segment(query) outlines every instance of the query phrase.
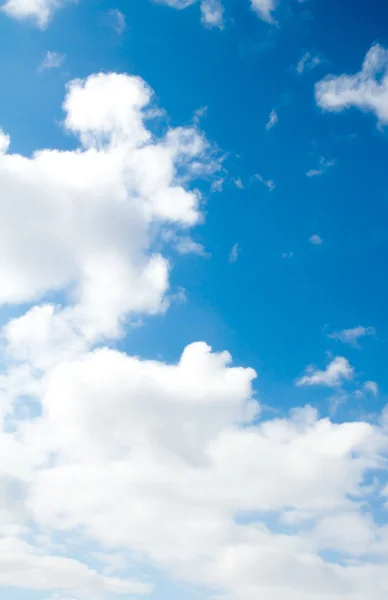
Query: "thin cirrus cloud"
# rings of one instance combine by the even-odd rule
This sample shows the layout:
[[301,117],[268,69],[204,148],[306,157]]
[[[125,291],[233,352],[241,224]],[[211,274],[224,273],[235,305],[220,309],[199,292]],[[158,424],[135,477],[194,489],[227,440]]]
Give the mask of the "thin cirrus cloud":
[[229,254],[229,263],[232,264],[236,263],[240,254],[241,251],[238,243],[235,243],[232,248]]
[[47,70],[52,69],[58,68],[62,65],[65,60],[65,55],[57,52],[52,51],[48,51],[39,67],[39,71]]
[[325,110],[337,112],[352,107],[368,112],[374,113],[381,124],[388,124],[388,50],[379,44],[375,44],[368,51],[363,62],[361,71],[353,75],[344,74],[337,76],[331,75],[318,82],[315,87],[315,96],[317,105]]
[[269,116],[266,126],[267,131],[273,128],[278,122],[278,117],[277,112],[273,109],[272,109]]
[[261,183],[271,192],[276,188],[276,184],[275,184],[274,180],[268,179],[270,180],[265,179],[261,174],[257,173],[253,176],[253,180],[255,180]]
[[123,12],[117,9],[110,9],[107,14],[107,23],[118,35],[122,35],[126,28],[126,18]]
[[296,70],[299,75],[301,75],[306,72],[314,70],[318,66],[323,62],[319,55],[315,55],[307,51],[301,58],[296,66]]
[[309,177],[314,177],[323,175],[326,171],[335,165],[335,161],[333,159],[329,160],[328,160],[323,157],[321,157],[319,161],[319,165],[318,168],[314,168],[307,171],[306,176]]
[[367,337],[375,337],[376,333],[375,328],[370,326],[366,327],[360,325],[353,328],[345,329],[335,332],[326,335],[331,338],[352,346],[355,348],[359,348],[360,346],[359,342],[362,338]]

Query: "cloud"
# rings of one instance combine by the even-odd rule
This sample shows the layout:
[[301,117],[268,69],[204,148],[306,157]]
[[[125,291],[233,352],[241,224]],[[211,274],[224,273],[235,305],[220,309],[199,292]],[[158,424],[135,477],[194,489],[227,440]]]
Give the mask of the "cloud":
[[71,3],[73,0],[7,0],[0,9],[10,17],[20,21],[29,20],[41,28],[46,27],[56,11],[66,5]]
[[[361,600],[357,589],[373,589],[363,568],[345,568],[323,561],[319,554],[326,546],[344,552],[344,540],[330,536],[328,519],[336,517],[338,528],[359,505],[348,496],[362,497],[362,477],[379,463],[379,453],[387,442],[377,428],[362,422],[335,424],[320,418],[312,407],[294,410],[287,418],[257,422],[259,406],[252,396],[254,370],[233,366],[229,353],[213,353],[205,343],[188,345],[176,364],[147,361],[105,348],[57,366],[48,377],[42,397],[42,417],[23,430],[24,445],[45,447],[45,455],[57,457],[36,472],[29,488],[28,510],[37,525],[70,533],[82,527],[85,535],[107,548],[124,547],[185,582],[215,588],[229,597],[251,599],[264,592],[273,600],[281,600],[286,588],[292,597],[338,600],[345,591],[351,600]],[[293,533],[275,533],[262,520],[265,513],[287,515],[290,510],[294,511]],[[378,550],[373,537],[351,548],[351,552]],[[387,576],[383,564],[375,574],[382,587]],[[236,516],[247,515],[244,523]]]
[[368,392],[374,396],[377,396],[379,392],[379,388],[376,382],[372,381],[368,381],[364,383],[364,387],[363,385],[365,391]]
[[105,592],[122,595],[139,595],[148,594],[152,588],[149,584],[106,576],[98,573],[79,561],[61,556],[43,555],[41,549],[16,538],[8,537],[3,537],[0,541],[0,586],[15,587],[31,590],[62,590],[68,593],[77,592],[91,599],[93,594],[100,594]]
[[4,133],[4,132],[1,128],[0,131],[0,157],[6,153],[8,151],[10,143],[10,136]]
[[203,245],[193,240],[188,236],[184,235],[177,235],[174,231],[169,231],[163,234],[163,240],[167,242],[171,242],[179,254],[185,255],[188,254],[196,254],[204,257],[208,257],[208,254],[205,249]]
[[276,7],[276,0],[251,0],[252,9],[257,13],[260,18],[272,24],[273,20],[272,14]]
[[319,168],[315,169],[311,169],[306,173],[307,177],[311,177],[323,175],[327,170],[335,165],[335,161],[333,160],[327,160],[323,157],[321,157],[319,163]]
[[[219,0],[200,0],[201,20],[207,27],[215,27],[222,29],[224,25],[224,8],[222,2]],[[272,23],[273,21],[272,13],[276,7],[276,0],[251,0],[251,6],[255,13],[263,20]],[[156,0],[157,2],[165,4],[173,8],[180,10],[184,9],[198,1],[199,0]]]
[[318,106],[325,110],[334,111],[340,111],[346,108],[353,107],[374,113],[381,124],[386,124],[388,120],[388,50],[378,44],[374,44],[366,55],[360,72],[354,75],[348,75],[344,74],[339,76],[330,75],[316,84],[315,89],[315,97]]
[[224,28],[224,8],[220,0],[202,0],[201,5],[201,21],[208,27],[216,27],[220,29]]
[[278,122],[278,116],[275,110],[273,108],[270,113],[268,123],[267,121],[266,127],[267,131],[273,128]]
[[301,58],[296,66],[296,70],[299,75],[301,75],[307,71],[310,71],[314,69],[322,63],[322,59],[318,55],[314,55],[307,51]]
[[263,178],[263,176],[257,173],[257,174],[254,175],[254,179],[266,186],[269,191],[273,191],[276,187],[276,185],[274,181],[272,180],[267,180]]
[[351,380],[354,375],[354,369],[346,358],[342,357],[335,357],[325,370],[319,370],[312,366],[309,366],[306,370],[306,374],[297,381],[297,386],[307,386],[320,385],[330,387],[339,387],[344,381]]
[[80,139],[80,147],[73,151],[47,150],[37,151],[31,158],[7,153],[0,155],[0,182],[5,196],[0,211],[1,220],[0,297],[1,303],[21,303],[35,301],[47,293],[64,290],[71,300],[70,306],[63,310],[53,307],[40,314],[47,330],[62,338],[66,334],[73,342],[79,335],[87,337],[90,342],[102,336],[116,336],[123,319],[132,312],[154,314],[165,310],[169,285],[169,264],[166,258],[152,249],[151,228],[154,235],[158,227],[162,230],[186,231],[202,219],[199,207],[201,196],[197,189],[188,190],[188,183],[204,174],[209,177],[216,164],[208,153],[209,145],[197,128],[169,128],[163,138],[155,138],[146,127],[152,112],[152,92],[141,78],[126,75],[98,74],[69,83],[63,107],[65,112],[64,127]]
[[236,262],[239,256],[240,252],[239,244],[237,243],[235,244],[234,244],[229,254],[229,260],[230,264],[232,264]]
[[56,52],[48,51],[45,56],[39,68],[40,72],[42,70],[48,69],[59,68],[63,63],[65,59],[65,55]]
[[118,35],[120,35],[125,31],[126,27],[126,19],[124,13],[117,9],[112,9],[108,11],[109,25],[115,30]]
[[[152,92],[142,79],[125,75],[99,74],[69,83],[64,103],[64,129],[79,141],[76,150],[45,149],[26,156],[9,153],[9,137],[0,133],[0,211],[0,299],[20,313],[1,328],[0,415],[0,585],[34,591],[61,600],[105,600],[149,594],[155,569],[169,581],[180,581],[209,596],[231,600],[284,600],[382,600],[388,587],[388,529],[375,519],[369,483],[375,477],[374,493],[384,498],[388,430],[384,416],[371,423],[360,420],[333,422],[310,406],[294,408],[282,417],[263,417],[257,395],[255,369],[235,363],[228,351],[213,350],[203,341],[187,344],[176,359],[151,360],[112,348],[133,321],[168,309],[171,268],[163,238],[167,231],[173,240],[189,240],[192,228],[204,220],[196,180],[202,176],[212,181],[219,162],[204,134],[196,128],[153,128],[151,120],[156,111]],[[301,384],[337,386],[354,375],[347,360],[337,356],[323,372],[310,367]]]
[[345,329],[340,331],[327,334],[329,338],[335,339],[343,343],[349,344],[355,348],[359,348],[359,340],[364,337],[370,336],[374,337],[376,334],[375,327],[365,327],[360,325],[349,329]]
[[321,245],[323,242],[322,238],[319,235],[315,234],[309,238],[310,243],[314,245]]

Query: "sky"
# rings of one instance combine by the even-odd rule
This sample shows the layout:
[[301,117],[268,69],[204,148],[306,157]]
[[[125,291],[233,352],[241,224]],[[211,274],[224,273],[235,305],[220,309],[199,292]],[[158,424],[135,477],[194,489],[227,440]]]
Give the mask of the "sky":
[[388,146],[388,6],[381,0],[362,2],[323,0],[78,0],[4,0],[0,10],[0,600],[329,600],[386,600],[388,592],[388,407],[387,342],[388,186],[386,165]]

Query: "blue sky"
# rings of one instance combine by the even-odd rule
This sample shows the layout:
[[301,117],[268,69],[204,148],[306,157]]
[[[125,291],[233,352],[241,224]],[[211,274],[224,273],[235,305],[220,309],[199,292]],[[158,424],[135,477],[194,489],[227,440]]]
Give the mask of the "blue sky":
[[5,458],[0,460],[0,566],[0,598],[42,600],[107,600],[151,594],[151,598],[256,598],[297,600],[382,599],[388,591],[386,568],[388,553],[386,454],[388,450],[386,345],[387,341],[388,187],[386,172],[388,108],[388,7],[380,0],[362,3],[328,0],[203,0],[194,2],[134,0],[130,3],[86,0],[59,3],[6,0],[0,14],[0,187],[3,191],[0,210],[1,436]]

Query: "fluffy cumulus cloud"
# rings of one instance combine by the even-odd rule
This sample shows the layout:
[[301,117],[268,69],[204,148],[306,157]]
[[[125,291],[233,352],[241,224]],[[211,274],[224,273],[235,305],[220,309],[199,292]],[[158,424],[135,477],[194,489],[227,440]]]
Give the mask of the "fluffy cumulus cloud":
[[6,0],[1,9],[5,13],[10,17],[20,21],[30,21],[42,28],[46,27],[56,11],[60,8],[64,6],[72,3],[72,0]]
[[325,370],[320,370],[312,366],[307,367],[306,374],[297,381],[297,385],[302,386],[306,386],[321,385],[329,387],[337,387],[344,381],[352,379],[354,373],[354,369],[346,358],[342,357],[335,357],[326,368]]
[[[33,301],[49,292],[65,291],[72,302],[66,309],[40,307],[23,317],[23,332],[37,321],[47,323],[43,330],[56,338],[83,335],[91,340],[99,336],[115,336],[122,320],[128,313],[156,313],[165,309],[169,284],[169,261],[150,247],[157,227],[186,230],[200,221],[200,192],[185,188],[188,179],[212,170],[212,160],[203,161],[208,149],[206,139],[195,129],[169,129],[162,138],[156,139],[144,123],[153,112],[147,108],[152,100],[152,92],[140,78],[115,74],[99,75],[69,84],[64,104],[66,129],[80,138],[80,148],[74,151],[47,150],[37,151],[31,158],[5,152],[9,139],[2,134],[3,152],[0,157],[0,182],[5,197],[0,210],[1,223],[0,301],[4,303],[20,303]],[[23,344],[19,333],[17,344]]]
[[374,113],[381,124],[386,124],[388,120],[388,50],[376,43],[367,53],[360,72],[353,75],[344,74],[337,76],[332,75],[317,83],[315,89],[316,103],[325,110],[338,111],[351,107]]
[[[168,309],[170,268],[163,239],[182,235],[189,240],[190,229],[202,221],[201,199],[194,180],[213,174],[218,164],[203,133],[192,127],[152,131],[152,117],[156,114],[151,91],[142,79],[125,75],[98,75],[69,84],[64,104],[64,127],[80,141],[74,151],[44,150],[27,157],[10,153],[9,136],[0,133],[0,182],[2,194],[0,221],[0,301],[13,306],[30,302],[32,306],[4,325],[1,332],[0,418],[0,584],[6,588],[23,588],[62,600],[111,600],[115,597],[137,597],[150,593],[155,566],[174,580],[201,587],[205,596],[224,599],[309,600],[384,600],[388,591],[388,531],[368,508],[386,502],[387,419],[334,423],[309,406],[265,419],[255,392],[256,373],[251,367],[236,365],[227,351],[213,351],[204,341],[188,344],[176,361],[148,360],[111,348],[130,320]],[[353,378],[353,369],[345,358],[337,357],[323,370],[309,368],[299,385],[337,387]]]

